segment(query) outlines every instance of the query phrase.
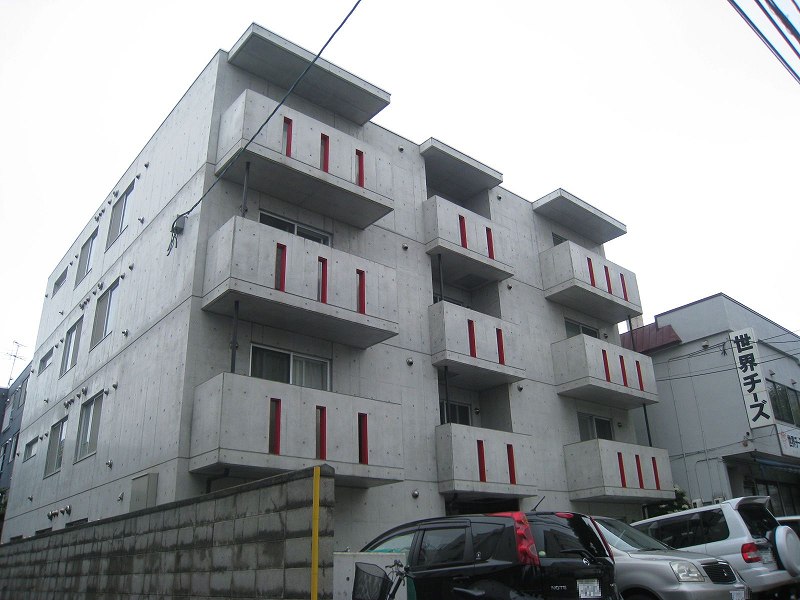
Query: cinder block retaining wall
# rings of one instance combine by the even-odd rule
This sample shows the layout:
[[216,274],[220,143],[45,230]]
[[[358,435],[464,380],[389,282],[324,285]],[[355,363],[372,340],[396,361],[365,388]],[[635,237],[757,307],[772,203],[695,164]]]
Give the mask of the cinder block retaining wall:
[[[228,598],[311,599],[312,557],[313,469],[305,469],[201,496],[45,534],[0,546],[0,599],[60,599],[65,600],[185,598]],[[333,598],[333,512],[334,500],[333,469],[327,465],[320,467],[319,490],[319,540],[318,599]]]

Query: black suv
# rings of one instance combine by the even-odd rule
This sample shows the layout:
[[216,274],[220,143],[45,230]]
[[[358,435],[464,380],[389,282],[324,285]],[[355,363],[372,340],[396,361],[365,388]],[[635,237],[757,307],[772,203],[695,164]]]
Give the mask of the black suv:
[[614,600],[618,598],[614,581],[614,568],[612,555],[590,518],[582,514],[567,512],[511,512],[482,515],[464,515],[426,519],[399,526],[381,535],[365,546],[362,552],[399,552],[405,554],[409,578],[409,599],[424,600],[450,600],[454,599],[453,588],[461,588],[480,593],[485,600],[522,600],[530,598],[581,600],[585,599]]

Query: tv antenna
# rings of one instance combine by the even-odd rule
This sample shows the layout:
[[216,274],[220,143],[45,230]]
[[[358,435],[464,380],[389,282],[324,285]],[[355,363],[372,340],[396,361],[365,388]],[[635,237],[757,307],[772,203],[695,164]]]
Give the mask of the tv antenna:
[[17,359],[22,359],[22,356],[19,355],[19,351],[21,347],[27,347],[17,341],[13,341],[13,343],[16,347],[13,353],[3,353],[7,356],[12,358],[12,362],[8,382],[6,387],[10,386],[13,380],[13,370]]

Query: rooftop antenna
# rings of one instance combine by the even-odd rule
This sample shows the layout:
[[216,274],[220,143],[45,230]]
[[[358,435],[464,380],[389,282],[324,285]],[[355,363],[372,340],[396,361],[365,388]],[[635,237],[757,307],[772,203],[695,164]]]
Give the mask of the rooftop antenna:
[[4,353],[13,359],[12,362],[8,382],[6,387],[10,386],[13,380],[13,370],[17,359],[22,359],[22,356],[19,355],[19,351],[20,347],[26,347],[17,341],[13,341],[12,343],[17,347],[13,353]]

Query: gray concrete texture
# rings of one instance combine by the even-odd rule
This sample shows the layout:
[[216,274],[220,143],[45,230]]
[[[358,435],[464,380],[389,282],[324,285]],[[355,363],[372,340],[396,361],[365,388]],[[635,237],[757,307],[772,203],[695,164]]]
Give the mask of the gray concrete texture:
[[[133,598],[243,598],[308,599],[311,595],[311,531],[313,499],[313,469],[304,469],[195,498],[170,503],[0,546],[0,597],[27,600],[67,597],[74,600]],[[332,467],[320,467],[318,599],[332,598],[334,485]]]

